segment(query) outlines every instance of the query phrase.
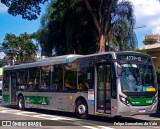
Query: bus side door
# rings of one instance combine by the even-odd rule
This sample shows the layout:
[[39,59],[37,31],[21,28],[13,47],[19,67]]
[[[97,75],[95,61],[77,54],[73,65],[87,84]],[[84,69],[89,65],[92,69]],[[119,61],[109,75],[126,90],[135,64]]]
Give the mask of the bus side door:
[[115,71],[113,63],[107,62],[103,62],[105,63],[99,63],[96,65],[97,81],[96,79],[97,84],[96,91],[97,89],[96,102],[96,110],[97,112],[106,113],[112,114],[112,105],[115,105],[115,101],[113,100],[117,100],[112,96],[116,96],[116,82]]
[[111,86],[110,79],[110,67],[111,67],[110,63],[101,63],[97,64],[97,111],[99,112],[106,113],[110,113],[111,102],[110,99],[110,84]]

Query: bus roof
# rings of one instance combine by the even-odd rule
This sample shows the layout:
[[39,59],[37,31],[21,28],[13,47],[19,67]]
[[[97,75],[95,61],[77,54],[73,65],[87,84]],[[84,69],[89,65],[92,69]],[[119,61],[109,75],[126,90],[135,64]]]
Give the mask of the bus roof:
[[46,58],[37,60],[37,61],[29,63],[25,63],[17,65],[6,66],[2,68],[5,70],[16,69],[31,68],[31,67],[46,66],[56,64],[60,64],[73,62],[75,60],[79,57],[82,57],[82,55],[72,54],[69,55],[59,56]]
[[29,63],[25,63],[17,65],[6,66],[2,68],[4,68],[4,70],[17,69],[29,68],[33,67],[44,66],[56,64],[70,63],[79,58],[84,58],[98,56],[107,54],[111,54],[113,56],[116,54],[131,53],[135,53],[143,55],[149,56],[148,54],[140,53],[141,52],[127,51],[118,51],[114,52],[110,51],[112,52],[107,52],[97,53],[86,55],[80,55],[74,54],[59,56],[46,58],[37,60],[37,61]]

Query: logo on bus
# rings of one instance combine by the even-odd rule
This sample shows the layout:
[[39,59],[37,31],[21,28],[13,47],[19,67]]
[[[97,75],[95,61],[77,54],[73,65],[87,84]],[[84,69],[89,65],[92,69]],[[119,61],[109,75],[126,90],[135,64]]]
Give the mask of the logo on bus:
[[152,103],[152,100],[147,100],[146,103]]
[[140,102],[132,102],[132,104],[140,104]]

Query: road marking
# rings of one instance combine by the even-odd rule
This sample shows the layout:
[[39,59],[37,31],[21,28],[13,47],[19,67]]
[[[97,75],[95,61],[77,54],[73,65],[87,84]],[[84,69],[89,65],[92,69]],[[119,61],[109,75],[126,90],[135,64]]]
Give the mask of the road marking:
[[105,126],[97,126],[100,127],[102,129],[114,129],[106,126]]
[[115,129],[110,127],[105,126],[84,126],[82,127],[93,129]]
[[14,109],[9,109],[2,107],[0,107],[0,113],[5,113],[18,115],[31,117],[44,119],[49,120],[56,120],[54,121],[58,120],[56,121],[62,120],[60,121],[64,123],[71,124],[81,126],[85,128],[94,129],[114,129],[106,126],[98,126],[94,124],[90,123],[84,122],[79,119],[74,118],[62,117],[54,115],[37,113],[36,112],[22,111]]
[[37,113],[34,112],[22,111],[10,109],[4,109],[6,110],[1,110],[0,113],[5,113],[18,115],[25,116],[34,117],[43,119],[52,120],[67,120],[74,121],[79,120],[79,119],[64,117],[62,117],[54,115],[50,115]]
[[3,110],[1,111],[0,112],[3,113],[8,113],[13,114],[13,113],[18,111],[13,110]]
[[158,126],[154,127],[156,126],[144,126],[147,128],[152,128],[159,129],[160,127]]
[[91,126],[84,126],[82,127],[93,129],[98,129],[98,128]]

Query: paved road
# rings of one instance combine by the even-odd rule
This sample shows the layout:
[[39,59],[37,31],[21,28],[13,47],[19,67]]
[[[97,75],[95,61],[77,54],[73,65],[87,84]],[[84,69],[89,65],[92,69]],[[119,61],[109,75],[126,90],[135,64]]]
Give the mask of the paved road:
[[[87,120],[81,120],[76,118],[74,114],[61,112],[57,112],[46,110],[39,110],[31,109],[24,111],[20,111],[15,108],[9,107],[5,107],[1,106],[0,109],[0,120],[7,121],[15,122],[19,122],[24,123],[22,122],[27,122],[30,124],[37,124],[37,126],[41,126],[42,124],[42,127],[37,127],[40,128],[44,129],[46,128],[45,124],[46,125],[50,126],[50,128],[60,128],[58,127],[64,128],[68,127],[69,128],[75,128],[76,125],[76,129],[78,128],[99,129],[119,129],[124,128],[137,129],[156,128],[160,128],[156,126],[150,126],[149,123],[150,120],[159,120],[160,122],[160,117],[158,117],[158,115],[149,116],[143,115],[130,117],[110,118],[103,117],[91,116],[91,118]],[[134,127],[128,126],[112,126],[114,122],[117,125],[124,124],[122,123],[129,124],[135,124],[137,121],[137,124],[144,124],[145,122],[149,124],[148,125],[144,127],[145,126],[132,126]],[[15,126],[16,126],[16,124],[12,124]],[[34,122],[38,122],[37,123],[33,123]],[[152,124],[154,124],[153,121]],[[33,122],[31,123],[28,122]]]

